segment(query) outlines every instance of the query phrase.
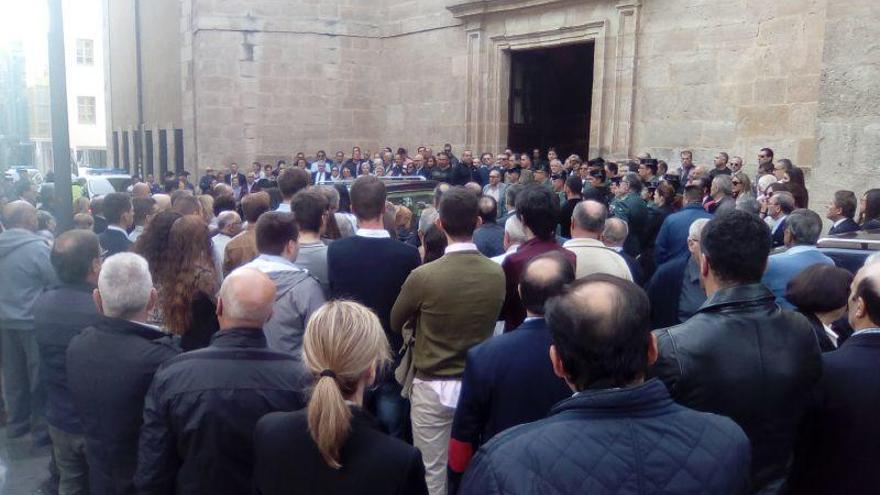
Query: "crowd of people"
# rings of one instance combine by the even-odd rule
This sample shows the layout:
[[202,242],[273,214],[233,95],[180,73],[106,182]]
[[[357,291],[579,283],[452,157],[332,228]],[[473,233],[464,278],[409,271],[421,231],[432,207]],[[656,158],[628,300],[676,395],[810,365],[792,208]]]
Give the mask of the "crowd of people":
[[[875,378],[880,350],[880,262],[871,256],[856,274],[839,267],[816,247],[824,222],[810,207],[802,169],[762,148],[755,173],[744,169],[744,159],[719,151],[712,166],[697,165],[685,149],[676,168],[645,153],[626,161],[559,159],[555,150],[454,155],[448,144],[440,151],[362,153],[304,156],[242,172],[235,164],[189,183],[188,174],[135,178],[128,191],[74,200],[76,228],[56,235],[51,197],[42,197],[27,180],[4,189],[0,235],[0,338],[7,437],[52,446],[52,478],[60,494],[422,493],[449,494],[660,493],[871,493],[878,485],[880,389]],[[823,213],[833,234],[880,228],[880,189],[870,189],[858,200],[853,191],[837,191]],[[433,204],[418,213],[388,201],[387,178],[414,175],[436,182]]]

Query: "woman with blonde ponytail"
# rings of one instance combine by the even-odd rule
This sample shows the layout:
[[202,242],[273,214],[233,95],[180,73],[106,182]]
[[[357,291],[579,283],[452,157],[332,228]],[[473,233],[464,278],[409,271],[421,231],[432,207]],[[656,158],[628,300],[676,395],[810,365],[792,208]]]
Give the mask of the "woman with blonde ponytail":
[[377,369],[383,369],[390,358],[389,346],[378,317],[364,306],[354,302],[337,300],[326,303],[310,317],[303,339],[303,362],[316,379],[307,409],[291,413],[271,413],[258,422],[255,432],[255,476],[260,493],[264,495],[285,494],[427,494],[421,454],[414,447],[383,433],[377,421],[362,408],[364,391],[375,382]]

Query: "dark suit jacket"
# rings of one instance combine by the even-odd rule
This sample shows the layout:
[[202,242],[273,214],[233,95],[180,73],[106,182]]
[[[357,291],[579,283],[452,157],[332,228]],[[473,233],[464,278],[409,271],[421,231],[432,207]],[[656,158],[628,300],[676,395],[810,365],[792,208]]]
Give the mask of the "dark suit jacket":
[[822,323],[814,314],[801,312],[807,319],[810,323],[818,342],[820,349],[823,353],[833,351],[836,349],[834,343],[826,332]]
[[492,338],[468,351],[460,398],[456,410],[452,429],[449,452],[449,465],[453,475],[462,475],[475,451],[497,434],[511,427],[545,418],[554,404],[572,395],[571,391],[562,379],[558,378],[553,371],[549,355],[551,337],[544,318],[526,321],[514,331]]
[[[239,184],[240,186],[244,186],[246,183],[246,176],[242,173],[240,172],[236,175],[238,176]],[[227,184],[231,184],[232,174],[225,174],[225,181]]]
[[351,407],[353,414],[350,433],[341,451],[341,469],[333,469],[326,464],[308,430],[306,409],[291,413],[274,413],[266,415],[257,423],[254,435],[255,444],[254,473],[258,493],[264,495],[286,495],[291,493],[324,495],[341,494],[427,494],[422,457],[417,449],[380,431],[375,419],[358,407]]
[[111,256],[115,254],[128,251],[132,243],[125,234],[117,230],[109,228],[99,235],[100,246],[106,251],[107,251],[106,256]]
[[101,215],[94,215],[94,219],[93,230],[96,234],[102,234],[106,229],[108,224],[106,218]]
[[[323,183],[331,182],[332,178],[331,174],[328,170],[323,173]],[[311,174],[311,178],[312,184],[317,184],[318,182],[319,176],[319,172],[314,172]]]
[[775,231],[771,231],[772,245],[774,248],[779,247],[784,245],[784,233],[787,227],[787,216],[781,223]]
[[660,329],[680,324],[678,313],[679,305],[685,270],[691,259],[691,255],[680,255],[660,265],[648,283],[645,288],[651,304],[651,321],[653,329]]
[[840,225],[831,228],[828,234],[830,235],[843,234],[857,231],[862,228],[851,218],[846,218]]
[[634,258],[628,254],[625,250],[617,251],[626,262],[630,270],[633,280],[633,282],[642,287],[645,284],[644,275],[641,264]]
[[815,400],[804,421],[795,455],[795,460],[789,484],[793,494],[860,494],[875,493],[880,483],[880,428],[877,419],[880,414],[880,388],[877,383],[878,371],[877,364],[880,360],[880,334],[863,334],[852,335],[837,351],[822,354],[823,375],[818,385]]

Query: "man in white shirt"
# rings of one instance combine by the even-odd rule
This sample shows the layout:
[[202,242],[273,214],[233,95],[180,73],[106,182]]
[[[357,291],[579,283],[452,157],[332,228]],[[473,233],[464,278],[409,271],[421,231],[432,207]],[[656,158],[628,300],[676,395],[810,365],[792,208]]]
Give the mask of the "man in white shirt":
[[226,245],[237,235],[242,231],[242,221],[239,215],[234,211],[223,211],[217,218],[218,233],[212,239],[212,245],[214,256],[214,260],[218,274],[223,274],[222,270]]
[[603,273],[619,277],[625,280],[632,281],[632,276],[625,260],[614,250],[605,246],[599,239],[604,231],[607,217],[607,208],[601,203],[591,200],[582,201],[576,206],[570,219],[572,239],[566,242],[563,247],[575,253],[577,257],[576,279],[579,279],[595,273]]

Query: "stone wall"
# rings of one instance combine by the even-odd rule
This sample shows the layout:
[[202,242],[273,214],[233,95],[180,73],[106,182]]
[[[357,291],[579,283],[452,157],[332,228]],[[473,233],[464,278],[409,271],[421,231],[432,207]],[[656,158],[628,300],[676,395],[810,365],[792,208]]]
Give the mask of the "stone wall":
[[854,190],[859,197],[868,188],[880,187],[877,177],[877,159],[880,155],[880,52],[875,44],[880,37],[880,3],[848,0],[828,0],[826,31],[818,115],[818,164],[813,171],[810,206],[817,210],[833,197],[833,192],[839,189]]
[[[185,137],[187,169],[287,158],[298,152],[349,150],[353,144],[374,151],[382,146],[443,145],[495,151],[506,146],[509,56],[511,51],[581,42],[595,43],[592,120],[590,130],[591,154],[620,159],[646,150],[677,165],[680,149],[693,148],[698,163],[709,163],[719,149],[743,156],[752,171],[758,149],[766,145],[810,170],[815,179],[844,186],[842,168],[855,166],[858,174],[869,175],[870,152],[877,148],[877,54],[867,49],[877,33],[878,3],[873,0],[166,0],[141,3],[147,19],[172,19],[179,13],[179,52],[151,58],[144,81],[179,79],[179,104],[166,85],[151,82],[144,100],[179,109]],[[129,62],[116,60],[111,81],[114,118],[132,110],[115,98],[131,85]],[[159,70],[161,61],[179,63],[177,72]],[[177,1],[181,7],[176,13],[166,5]],[[162,49],[174,51],[171,41]]]
[[467,102],[467,38],[460,22],[447,11],[448,0],[385,0],[382,17],[387,21],[383,25],[380,61],[382,81],[378,95],[384,116],[379,136],[381,146],[412,148],[421,144],[437,149],[449,141],[457,151],[466,145],[464,121]]
[[815,165],[816,125],[825,19],[825,0],[681,0],[672,2],[643,1],[638,42],[638,68],[633,151],[647,150],[677,163],[679,150],[686,147],[694,149],[696,162],[710,163],[720,149],[743,157],[754,166],[758,149],[766,146],[774,149],[778,157],[788,157],[801,166],[811,167]]

